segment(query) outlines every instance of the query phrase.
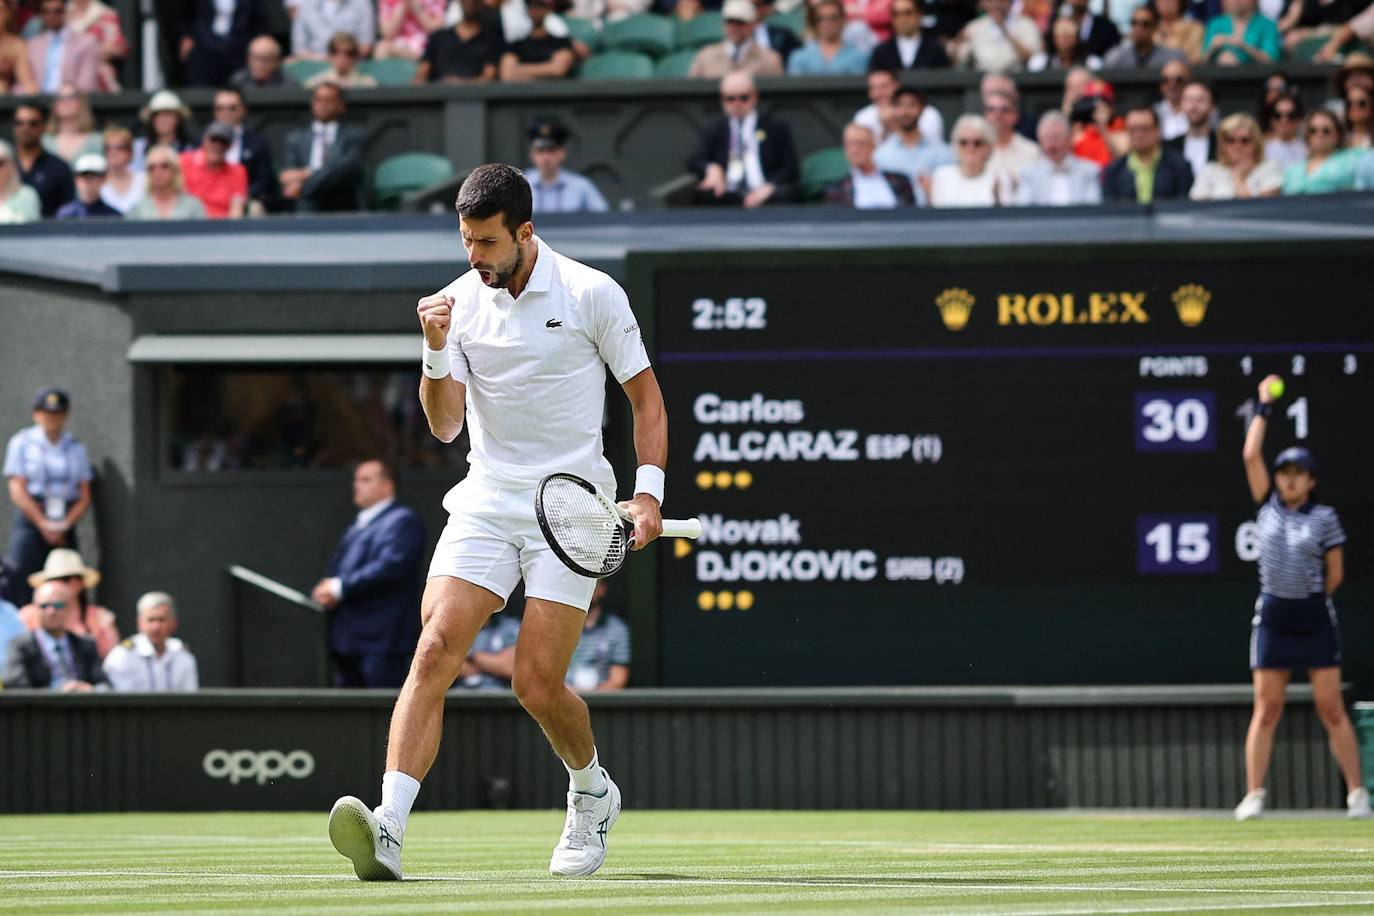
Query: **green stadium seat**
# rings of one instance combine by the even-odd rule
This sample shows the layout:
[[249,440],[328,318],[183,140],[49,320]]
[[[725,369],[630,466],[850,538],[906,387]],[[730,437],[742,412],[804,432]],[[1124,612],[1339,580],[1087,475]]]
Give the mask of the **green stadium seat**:
[[[1288,53],[1288,59],[1293,61],[1308,62],[1327,44],[1331,35],[1309,37],[1302,41]],[[1353,39],[1340,48],[1340,53],[1346,55],[1355,52],[1369,53],[1369,49],[1362,43]]]
[[430,153],[412,152],[388,157],[376,167],[373,178],[372,206],[376,209],[396,209],[405,194],[439,184],[453,177],[455,173],[452,163],[445,157]]
[[602,46],[602,37],[601,32],[592,20],[569,16],[563,18],[564,23],[568,26],[570,38],[586,45],[594,52]]
[[676,29],[673,20],[665,16],[648,13],[635,15],[607,24],[603,32],[603,45],[609,50],[638,52],[657,58],[665,55],[676,48]]
[[801,165],[801,186],[803,197],[806,201],[815,201],[821,199],[827,187],[843,179],[849,173],[849,167],[842,148],[834,147],[816,151],[803,158]]
[[656,62],[654,76],[661,78],[686,78],[692,62],[697,53],[697,49],[685,49],[671,53]]
[[653,59],[643,54],[621,51],[607,51],[592,56],[583,63],[579,72],[579,78],[583,80],[615,80],[651,78],[654,74],[654,64]]
[[298,83],[303,84],[309,79],[317,74],[328,70],[330,66],[327,61],[301,60],[286,61],[282,66],[284,73]]
[[801,7],[792,11],[784,13],[775,13],[766,20],[767,24],[777,26],[788,29],[800,40],[804,41],[806,36],[806,28],[805,15]]
[[723,21],[720,12],[705,11],[690,20],[678,22],[676,29],[676,46],[681,49],[694,49],[723,40]]
[[409,85],[413,80],[417,67],[417,61],[401,58],[388,58],[375,60],[366,60],[359,63],[359,71],[375,78],[380,86],[396,86]]

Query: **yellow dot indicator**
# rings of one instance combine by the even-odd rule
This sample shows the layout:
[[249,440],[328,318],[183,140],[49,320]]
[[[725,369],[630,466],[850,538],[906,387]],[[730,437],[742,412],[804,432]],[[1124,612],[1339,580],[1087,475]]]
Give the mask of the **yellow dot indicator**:
[[699,608],[703,611],[710,611],[715,607],[716,599],[715,594],[709,591],[699,592],[698,601]]
[[734,597],[733,593],[726,591],[721,591],[716,596],[716,603],[720,610],[728,611],[734,606]]
[[754,596],[752,592],[747,590],[736,593],[735,602],[738,609],[742,611],[748,611],[754,606]]
[[731,485],[733,476],[730,472],[724,471],[720,471],[716,473],[714,478],[716,486],[721,489],[728,489]]
[[701,471],[696,476],[695,480],[698,488],[703,490],[710,489],[715,479],[713,474],[708,471]]
[[753,483],[753,476],[751,472],[747,470],[740,470],[734,476],[734,482],[736,487],[740,489],[746,489]]
[[674,540],[674,554],[676,558],[684,558],[692,552],[692,547],[690,541],[680,538]]

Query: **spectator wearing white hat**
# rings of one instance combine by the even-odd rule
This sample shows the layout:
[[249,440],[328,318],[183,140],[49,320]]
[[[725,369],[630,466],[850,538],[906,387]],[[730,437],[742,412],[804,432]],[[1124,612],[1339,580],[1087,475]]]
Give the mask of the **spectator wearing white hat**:
[[193,147],[190,125],[193,116],[191,111],[173,91],[163,89],[154,93],[149,102],[140,112],[140,118],[146,126],[143,136],[138,137],[134,143],[134,168],[141,170],[146,152],[152,147],[158,145],[168,146],[178,153]]
[[122,218],[122,214],[103,200],[101,194],[108,166],[104,156],[98,153],[87,153],[77,159],[75,169],[76,198],[59,209],[56,215],[56,219]]
[[757,76],[781,76],[783,72],[783,60],[777,51],[758,42],[755,24],[756,12],[751,0],[727,0],[722,7],[724,41],[703,46],[692,59],[688,73],[691,78],[719,79],[732,72],[741,71]]
[[90,507],[92,473],[86,449],[66,428],[71,401],[67,393],[54,387],[39,390],[32,407],[33,425],[13,434],[7,445],[3,469],[10,499],[16,510],[11,533],[9,563],[15,574],[11,597],[20,605],[30,601],[31,588],[24,580],[42,567],[50,549],[57,547],[76,548],[76,525]]
[[195,657],[180,639],[173,636],[179,626],[174,598],[165,592],[150,592],[143,595],[137,603],[139,633],[114,647],[105,659],[103,668],[115,692],[193,692],[199,689],[198,665]]
[[[29,576],[26,582],[35,592],[48,583],[60,583],[70,590],[72,607],[65,624],[67,631],[94,641],[99,657],[103,658],[121,641],[114,612],[94,602],[90,594],[102,579],[97,570],[86,566],[80,554],[75,550],[60,548],[50,552],[42,570]],[[44,615],[38,604],[30,603],[20,610],[20,618],[30,631],[42,628]]]

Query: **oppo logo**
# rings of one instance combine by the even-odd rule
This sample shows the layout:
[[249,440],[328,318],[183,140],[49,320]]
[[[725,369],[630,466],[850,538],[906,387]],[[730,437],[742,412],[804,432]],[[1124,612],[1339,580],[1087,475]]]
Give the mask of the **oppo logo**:
[[213,779],[228,779],[231,785],[236,785],[242,781],[251,780],[260,785],[285,776],[297,779],[306,779],[315,771],[315,760],[307,750],[297,750],[287,753],[275,750],[254,751],[216,749],[208,752],[203,759],[203,769],[206,775]]

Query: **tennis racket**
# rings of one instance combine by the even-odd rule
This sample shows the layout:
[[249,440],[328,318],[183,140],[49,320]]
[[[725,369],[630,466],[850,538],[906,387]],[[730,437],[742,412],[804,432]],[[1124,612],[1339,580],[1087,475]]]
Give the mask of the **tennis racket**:
[[[535,512],[540,529],[556,556],[573,572],[590,578],[607,578],[623,566],[633,545],[633,524],[627,512],[601,494],[593,484],[573,474],[556,473],[543,478],[536,489]],[[662,520],[664,537],[698,538],[702,532],[701,522],[696,518],[681,520]]]

